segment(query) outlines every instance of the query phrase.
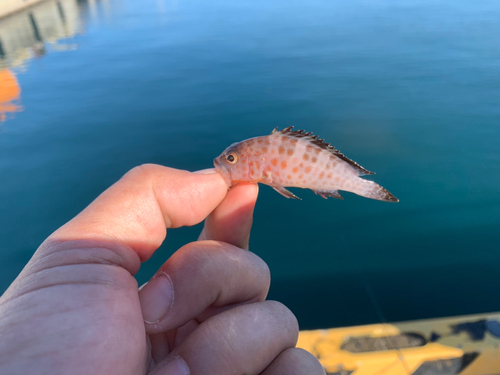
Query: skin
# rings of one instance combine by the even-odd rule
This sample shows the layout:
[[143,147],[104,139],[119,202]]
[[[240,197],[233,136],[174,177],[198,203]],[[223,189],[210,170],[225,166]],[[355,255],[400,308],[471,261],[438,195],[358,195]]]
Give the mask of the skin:
[[[102,194],[80,214],[55,232],[41,245],[24,269],[0,300],[0,374],[162,374],[169,375],[192,374],[262,374],[267,375],[290,374],[324,374],[323,369],[311,354],[295,348],[298,331],[296,319],[285,306],[277,302],[265,301],[270,281],[269,269],[261,259],[247,250],[257,189],[253,184],[241,185],[229,191],[222,177],[217,173],[193,173],[152,165],[145,165],[132,170]],[[153,278],[140,291],[134,277],[142,261],[147,261],[164,240],[168,229],[193,225],[205,219],[205,225],[198,241],[183,246],[161,267]]]

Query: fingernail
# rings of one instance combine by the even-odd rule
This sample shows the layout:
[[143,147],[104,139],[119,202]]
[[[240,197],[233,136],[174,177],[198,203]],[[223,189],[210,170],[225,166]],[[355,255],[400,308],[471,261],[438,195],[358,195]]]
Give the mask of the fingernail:
[[164,364],[159,366],[159,368],[156,372],[155,370],[152,375],[156,374],[157,372],[162,374],[175,375],[189,375],[190,371],[185,361],[181,357],[177,356],[168,361]]
[[195,174],[212,174],[217,173],[217,172],[215,168],[211,168],[209,169],[205,169],[193,172]]
[[149,324],[153,324],[158,322],[165,316],[172,305],[174,300],[174,291],[172,282],[169,276],[164,273],[159,273],[150,280],[140,291],[139,295],[144,321]]

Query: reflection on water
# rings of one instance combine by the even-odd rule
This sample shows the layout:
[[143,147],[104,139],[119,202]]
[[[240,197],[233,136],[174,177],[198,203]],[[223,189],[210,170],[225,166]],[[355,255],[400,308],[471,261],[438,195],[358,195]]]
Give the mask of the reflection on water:
[[82,19],[81,14],[86,2],[74,0],[47,0],[9,16],[0,20],[0,66],[19,66],[25,64],[26,60],[42,56],[62,39],[71,37],[82,31]]
[[12,114],[18,112],[22,110],[22,107],[19,105],[20,101],[20,95],[21,91],[17,80],[15,75],[8,69],[4,68],[5,69],[0,70],[0,122],[4,122],[7,118],[8,114]]
[[46,0],[0,19],[0,70],[0,110],[0,121],[3,122],[15,113],[24,109],[20,105],[20,95],[21,91],[15,72],[26,70],[29,61],[34,58],[39,58],[52,51],[65,51],[77,49],[76,43],[64,43],[65,39],[71,38],[78,34],[83,32],[84,16],[89,8],[91,17],[98,15],[98,9],[94,0]]

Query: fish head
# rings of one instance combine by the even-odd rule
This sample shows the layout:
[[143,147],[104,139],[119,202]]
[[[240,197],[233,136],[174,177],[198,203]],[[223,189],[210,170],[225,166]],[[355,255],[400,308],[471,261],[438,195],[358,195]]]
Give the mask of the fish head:
[[236,143],[227,148],[221,155],[214,159],[214,164],[215,168],[222,176],[228,185],[230,187],[240,182],[247,181],[248,179],[246,175],[248,171],[245,167],[245,157],[241,149],[241,141],[240,143]]

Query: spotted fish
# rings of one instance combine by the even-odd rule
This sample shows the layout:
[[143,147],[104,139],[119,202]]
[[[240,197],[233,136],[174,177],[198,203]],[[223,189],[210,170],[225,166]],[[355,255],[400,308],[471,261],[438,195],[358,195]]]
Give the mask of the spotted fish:
[[338,190],[352,192],[361,196],[382,201],[399,202],[397,198],[384,188],[372,181],[361,178],[359,176],[375,174],[349,159],[328,143],[309,132],[288,127],[280,131],[275,128],[270,135],[253,138],[233,144],[214,160],[215,169],[222,175],[229,186],[233,186],[241,182],[259,182],[270,186],[287,198],[301,199],[284,187],[296,187],[310,189],[323,198],[331,197],[343,199]]

